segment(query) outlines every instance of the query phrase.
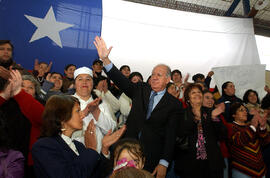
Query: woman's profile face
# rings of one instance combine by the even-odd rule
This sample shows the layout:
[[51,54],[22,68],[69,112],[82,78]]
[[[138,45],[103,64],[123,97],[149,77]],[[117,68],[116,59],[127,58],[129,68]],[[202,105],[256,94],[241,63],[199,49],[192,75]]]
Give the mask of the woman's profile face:
[[80,106],[78,103],[75,103],[74,107],[72,109],[72,114],[70,119],[64,123],[63,123],[64,125],[64,129],[65,127],[66,131],[68,131],[72,132],[72,133],[77,130],[81,130],[83,126],[83,123]]
[[119,160],[121,163],[121,160],[125,160],[129,162],[129,161],[133,161],[135,165],[136,168],[139,169],[143,169],[144,164],[142,158],[136,157],[135,155],[128,151],[128,149],[124,149],[120,154],[118,160],[116,160],[114,164],[116,164],[113,166],[117,166],[116,165]]

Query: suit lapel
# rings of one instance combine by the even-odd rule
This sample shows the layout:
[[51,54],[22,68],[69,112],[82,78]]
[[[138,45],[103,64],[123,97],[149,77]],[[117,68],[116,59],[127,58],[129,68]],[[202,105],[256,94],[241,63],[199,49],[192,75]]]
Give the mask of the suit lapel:
[[62,145],[63,149],[72,154],[76,155],[74,152],[69,146],[61,137],[62,136],[57,136],[56,139],[59,144]]
[[150,97],[151,93],[151,90],[152,92],[151,87],[150,89],[146,91],[145,98],[144,96],[143,100],[145,111],[145,118],[147,113],[149,102]]
[[158,103],[154,109],[151,114],[157,111],[161,108],[162,108],[167,105],[168,95],[167,91],[166,91]]

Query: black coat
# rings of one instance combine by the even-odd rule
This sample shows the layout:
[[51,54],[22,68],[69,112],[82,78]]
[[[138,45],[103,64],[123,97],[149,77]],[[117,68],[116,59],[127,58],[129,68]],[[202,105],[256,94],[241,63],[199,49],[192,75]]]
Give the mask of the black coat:
[[[225,167],[224,162],[218,142],[220,140],[226,139],[227,134],[227,130],[221,121],[219,122],[212,121],[211,116],[211,110],[207,108],[202,107],[201,109],[202,113],[202,117],[201,122],[202,122],[203,134],[206,142],[205,144],[207,156],[208,168],[213,171],[220,171]],[[199,167],[196,157],[197,150],[196,145],[198,137],[198,133],[197,124],[193,119],[194,117],[189,107],[185,111],[187,115],[186,119],[182,119],[178,124],[179,128],[177,131],[177,137],[181,139],[184,135],[188,137],[188,150],[180,150],[177,146],[175,149],[175,168],[176,172],[180,173],[184,171],[196,171],[196,168]]]
[[55,137],[45,137],[38,140],[33,146],[32,150],[32,154],[34,162],[34,167],[36,175],[39,178],[74,178],[80,177],[81,178],[96,178],[94,177],[100,178],[103,163],[105,158],[100,156],[97,152],[91,149],[86,149],[84,145],[78,141],[74,141],[76,148],[79,153],[79,157],[75,153],[66,143],[59,135]]
[[[158,164],[160,159],[164,159],[168,162],[170,162],[172,158],[175,139],[175,134],[176,120],[180,119],[182,112],[182,106],[179,100],[178,100],[167,92],[163,96],[152,112],[150,118],[146,120],[147,111],[149,102],[150,95],[152,90],[150,86],[146,83],[141,82],[134,84],[127,79],[114,65],[113,67],[107,74],[120,89],[128,96],[132,99],[132,106],[131,110],[127,119],[127,128],[126,132],[125,137],[129,137],[134,138],[139,140],[143,146],[146,157],[145,169],[151,172]],[[137,136],[141,133],[140,137]]]

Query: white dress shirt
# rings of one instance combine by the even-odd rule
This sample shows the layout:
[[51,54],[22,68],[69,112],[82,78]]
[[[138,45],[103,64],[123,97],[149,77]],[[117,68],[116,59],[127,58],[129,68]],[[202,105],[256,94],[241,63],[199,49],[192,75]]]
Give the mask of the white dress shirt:
[[[102,102],[99,106],[100,112],[99,117],[97,122],[96,120],[92,114],[93,113],[89,113],[84,119],[83,117],[83,129],[78,131],[75,131],[72,136],[72,139],[74,139],[84,144],[85,145],[84,139],[84,135],[88,125],[92,119],[93,120],[96,127],[97,150],[98,153],[100,153],[102,146],[102,140],[104,136],[111,128],[112,132],[116,127],[116,123],[112,118],[108,108],[106,104],[103,100]],[[81,110],[84,110],[89,103],[93,101],[93,98],[91,97],[86,101],[82,99],[75,93],[73,96],[79,99],[80,103]]]
[[77,151],[76,147],[71,138],[63,134],[60,135],[62,138],[67,144],[74,152],[75,154],[79,156],[79,152]]

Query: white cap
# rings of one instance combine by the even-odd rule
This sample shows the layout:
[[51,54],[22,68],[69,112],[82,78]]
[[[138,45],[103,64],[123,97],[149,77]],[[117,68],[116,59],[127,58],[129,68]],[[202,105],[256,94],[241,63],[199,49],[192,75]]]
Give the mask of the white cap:
[[81,74],[87,74],[91,76],[92,77],[93,77],[92,70],[90,68],[86,67],[81,67],[77,69],[74,71],[74,78],[75,80],[77,76]]

